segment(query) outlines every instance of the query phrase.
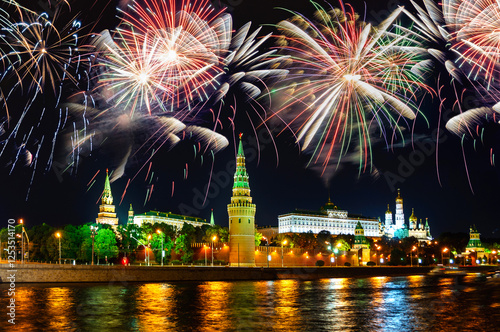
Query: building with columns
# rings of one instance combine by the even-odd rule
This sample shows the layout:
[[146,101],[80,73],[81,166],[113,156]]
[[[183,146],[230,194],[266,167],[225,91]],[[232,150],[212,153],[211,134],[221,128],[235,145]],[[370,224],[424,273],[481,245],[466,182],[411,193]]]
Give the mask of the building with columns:
[[96,219],[96,223],[101,224],[108,224],[116,228],[118,225],[118,219],[116,215],[115,208],[113,204],[113,198],[110,186],[108,171],[106,168],[106,175],[104,189],[101,198],[101,204],[99,207],[98,217]]
[[355,215],[348,213],[348,211],[338,209],[329,198],[327,203],[317,211],[299,210],[278,216],[278,221],[279,233],[305,233],[310,232],[317,234],[321,231],[325,230],[334,235],[343,234],[354,235],[358,222],[363,226],[365,236],[377,237],[381,236],[379,228],[379,223],[378,219]]
[[236,170],[234,174],[234,180],[232,192],[231,203],[227,206],[229,218],[229,233],[230,237],[229,246],[229,262],[230,266],[246,266],[251,267],[255,266],[255,219],[256,205],[252,203],[252,198],[250,194],[249,177],[246,169],[244,152],[240,134],[240,138],[237,156],[236,157]]
[[140,227],[145,223],[153,224],[158,223],[170,225],[177,229],[181,229],[185,223],[193,225],[195,227],[200,227],[208,224],[205,219],[177,214],[170,212],[151,211],[140,214],[134,215],[134,213],[130,208],[128,218],[129,222],[134,224]]

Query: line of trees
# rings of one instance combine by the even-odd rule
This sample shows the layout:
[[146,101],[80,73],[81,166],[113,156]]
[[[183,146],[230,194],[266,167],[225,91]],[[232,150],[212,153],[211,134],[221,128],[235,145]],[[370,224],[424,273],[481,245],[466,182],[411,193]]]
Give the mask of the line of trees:
[[[229,232],[227,227],[205,225],[198,227],[185,223],[182,228],[178,230],[170,225],[159,223],[151,224],[145,223],[140,227],[134,224],[120,225],[115,230],[109,225],[88,223],[80,226],[68,225],[61,228],[56,228],[44,223],[25,230],[24,241],[25,260],[44,262],[53,262],[59,260],[59,240],[61,244],[61,260],[75,260],[80,263],[90,262],[92,258],[92,236],[91,225],[95,225],[98,229],[94,233],[94,261],[103,263],[116,262],[125,255],[131,263],[135,261],[137,252],[145,249],[160,253],[154,256],[158,263],[161,259],[161,248],[165,249],[166,261],[170,260],[172,251],[179,255],[182,262],[187,263],[192,261],[194,253],[191,243],[210,242],[215,235],[218,242],[228,242]],[[8,234],[7,228],[2,228],[0,232],[1,256],[5,260],[7,252],[2,248],[7,248]],[[15,229],[16,239],[17,257],[21,260],[21,239],[22,225],[17,225]],[[256,239],[263,235],[256,231]],[[56,233],[60,233],[60,239],[56,237]]]

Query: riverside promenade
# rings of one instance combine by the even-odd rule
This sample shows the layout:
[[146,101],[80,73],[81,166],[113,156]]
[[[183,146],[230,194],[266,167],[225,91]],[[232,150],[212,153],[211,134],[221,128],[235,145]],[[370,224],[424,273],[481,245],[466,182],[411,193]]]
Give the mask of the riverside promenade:
[[[147,266],[73,265],[44,264],[31,263],[27,264],[15,264],[15,268],[11,268],[6,264],[0,264],[0,282],[5,283],[9,282],[9,278],[14,273],[16,283],[73,283],[92,282],[105,283],[183,281],[222,281],[245,280],[263,280],[296,279],[309,280],[325,278],[347,278],[385,276],[398,276],[427,274],[433,267],[325,267],[285,267],[281,268],[253,267],[201,266]],[[467,272],[477,273],[491,270],[491,266],[466,267]]]

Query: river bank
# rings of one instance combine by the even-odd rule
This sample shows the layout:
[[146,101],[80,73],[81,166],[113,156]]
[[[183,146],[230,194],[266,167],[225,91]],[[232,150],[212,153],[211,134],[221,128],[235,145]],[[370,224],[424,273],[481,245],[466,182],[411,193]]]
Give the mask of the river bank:
[[[256,267],[250,268],[246,267],[206,266],[141,266],[71,265],[41,264],[31,263],[29,264],[15,264],[14,268],[10,268],[7,264],[0,264],[0,282],[5,283],[9,282],[14,274],[16,283],[63,283],[86,282],[112,283],[129,282],[193,281],[217,281],[299,279],[308,280],[326,278],[340,278],[413,275],[427,274],[433,267],[325,267],[288,267],[278,268]],[[491,266],[466,267],[467,273],[484,272],[490,270]]]

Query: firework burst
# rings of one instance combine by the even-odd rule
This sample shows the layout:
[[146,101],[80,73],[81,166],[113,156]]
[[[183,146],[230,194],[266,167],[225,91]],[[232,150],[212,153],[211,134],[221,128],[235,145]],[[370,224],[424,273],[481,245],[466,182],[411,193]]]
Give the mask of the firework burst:
[[4,58],[9,64],[8,71],[17,78],[18,86],[22,86],[26,81],[30,92],[33,88],[37,93],[46,93],[48,90],[59,96],[64,81],[69,81],[76,85],[75,68],[81,66],[82,52],[89,52],[88,47],[80,45],[78,33],[82,24],[75,19],[70,19],[61,29],[57,28],[54,22],[58,20],[56,15],[55,21],[51,20],[46,13],[39,14],[19,8],[20,18],[19,22],[9,23],[6,19],[2,20],[2,29],[4,44],[7,48],[4,54]]
[[292,19],[280,22],[278,27],[283,35],[279,38],[281,52],[292,56],[291,72],[286,81],[286,85],[278,89],[279,98],[284,98],[283,107],[276,113],[297,132],[297,141],[302,143],[302,149],[312,153],[311,162],[316,163],[321,159],[324,171],[335,156],[339,162],[341,156],[347,153],[350,144],[355,138],[359,143],[359,154],[360,168],[365,169],[371,159],[371,127],[376,126],[383,132],[388,123],[395,131],[400,130],[397,124],[401,118],[414,119],[416,115],[415,98],[417,89],[430,90],[411,70],[418,62],[414,54],[405,51],[408,36],[388,31],[402,9],[398,9],[376,28],[359,20],[358,16],[350,6],[327,10],[315,3],[317,24],[297,13]]
[[[442,9],[430,0],[424,0],[424,8],[420,7],[413,0],[412,3],[417,12],[416,16],[405,9],[405,13],[415,22],[415,29],[406,29],[418,41],[413,50],[424,56],[429,56],[443,64],[450,75],[459,85],[452,82],[458,100],[454,102],[460,113],[446,125],[447,129],[456,134],[460,135],[473,132],[472,128],[478,124],[493,119],[491,115],[496,113],[495,107],[498,102],[499,84],[500,36],[498,32],[500,27],[500,7],[497,1],[490,0],[480,1],[458,0],[447,0],[442,2]],[[461,107],[460,98],[466,90],[475,91],[476,103],[479,107],[466,110]],[[421,66],[429,67],[429,59],[422,61]]]
[[190,109],[199,102],[206,102],[218,88],[220,84],[217,78],[223,73],[221,55],[226,53],[231,39],[231,17],[226,14],[214,13],[207,1],[196,1],[192,4],[184,3],[178,9],[174,1],[146,1],[142,3],[134,2],[129,6],[130,12],[122,12],[123,21],[112,38],[109,34],[105,34],[96,42],[102,51],[101,60],[103,67],[101,78],[102,86],[108,91],[104,94],[109,95],[119,103],[125,100],[132,105],[144,105],[150,114],[153,108],[158,107],[163,111],[175,111],[186,107]]

